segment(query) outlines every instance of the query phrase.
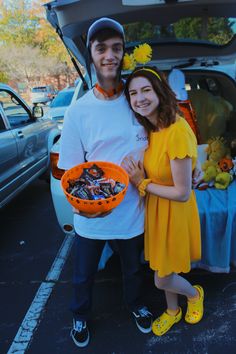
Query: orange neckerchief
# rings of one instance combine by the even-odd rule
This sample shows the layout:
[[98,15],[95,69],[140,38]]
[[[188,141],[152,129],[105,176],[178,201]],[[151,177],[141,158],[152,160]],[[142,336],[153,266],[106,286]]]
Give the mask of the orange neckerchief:
[[105,90],[97,83],[96,82],[95,87],[104,97],[108,98],[112,97],[117,94],[121,92],[123,89],[123,83],[122,81],[118,84],[117,88],[109,90]]

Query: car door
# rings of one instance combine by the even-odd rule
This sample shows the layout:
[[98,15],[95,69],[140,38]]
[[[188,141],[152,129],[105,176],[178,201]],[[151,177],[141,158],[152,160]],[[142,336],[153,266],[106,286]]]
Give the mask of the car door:
[[16,142],[18,154],[18,164],[17,171],[18,179],[17,184],[23,183],[46,166],[47,162],[47,141],[48,129],[47,124],[33,118],[30,110],[20,99],[14,92],[2,89],[0,91],[0,99],[3,103],[2,107],[5,118],[9,125],[9,129]]
[[0,208],[4,203],[7,197],[11,192],[13,188],[11,183],[17,176],[19,168],[19,164],[17,144],[14,134],[7,127],[6,121],[4,119],[4,113],[2,107],[1,100],[0,102]]

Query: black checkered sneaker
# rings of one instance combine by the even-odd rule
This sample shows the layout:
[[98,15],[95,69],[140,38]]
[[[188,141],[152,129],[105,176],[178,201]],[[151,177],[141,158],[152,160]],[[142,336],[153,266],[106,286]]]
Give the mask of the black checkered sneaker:
[[144,333],[148,333],[151,332],[152,327],[153,317],[152,313],[149,311],[148,311],[147,307],[143,307],[134,312],[133,310],[132,314],[134,318],[136,324],[139,330]]
[[70,334],[76,346],[80,347],[84,347],[88,345],[90,337],[89,334],[89,332],[86,321],[81,321],[73,319],[73,327]]

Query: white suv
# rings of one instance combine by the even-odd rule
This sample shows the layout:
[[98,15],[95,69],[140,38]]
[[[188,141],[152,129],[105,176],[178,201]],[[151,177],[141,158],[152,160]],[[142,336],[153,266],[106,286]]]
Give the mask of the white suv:
[[[168,75],[174,69],[179,69],[184,73],[188,97],[195,109],[199,125],[201,141],[204,145],[211,136],[220,135],[227,139],[236,139],[236,95],[235,72],[236,48],[236,0],[219,0],[215,1],[203,0],[150,1],[140,0],[100,0],[98,14],[97,0],[78,1],[80,0],[57,0],[46,4],[47,18],[60,35],[69,50],[81,65],[85,66],[86,40],[86,32],[88,28],[95,19],[103,16],[112,18],[124,25],[126,36],[126,52],[131,52],[136,45],[146,42],[151,45],[153,52],[152,61],[147,65],[156,66]],[[229,271],[230,262],[236,263],[236,222],[230,224],[230,220],[236,219],[236,204],[229,205],[228,191],[209,190],[196,192],[201,220],[202,234],[202,260],[200,266],[215,271]],[[60,178],[63,172],[57,169],[59,142],[53,147],[52,154],[53,166],[51,184],[53,200],[59,223],[65,232],[73,232],[73,220],[71,207],[66,200],[60,187]],[[231,183],[229,195],[236,195],[236,181]],[[80,85],[81,95],[84,92]],[[218,103],[210,105],[213,101]]]
[[31,101],[34,105],[39,103],[44,104],[48,103],[49,102],[55,97],[56,93],[55,89],[50,85],[44,85],[46,86],[41,86],[33,87],[31,91]]

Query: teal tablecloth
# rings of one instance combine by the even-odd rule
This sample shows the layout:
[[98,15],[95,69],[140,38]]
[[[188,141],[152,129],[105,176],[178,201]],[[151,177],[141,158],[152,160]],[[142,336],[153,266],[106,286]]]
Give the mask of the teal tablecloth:
[[231,263],[236,266],[236,180],[234,180],[226,190],[218,190],[214,188],[209,188],[203,191],[195,190],[199,211],[201,223],[202,251],[202,260],[192,265],[192,266],[203,268],[215,272],[229,272]]

